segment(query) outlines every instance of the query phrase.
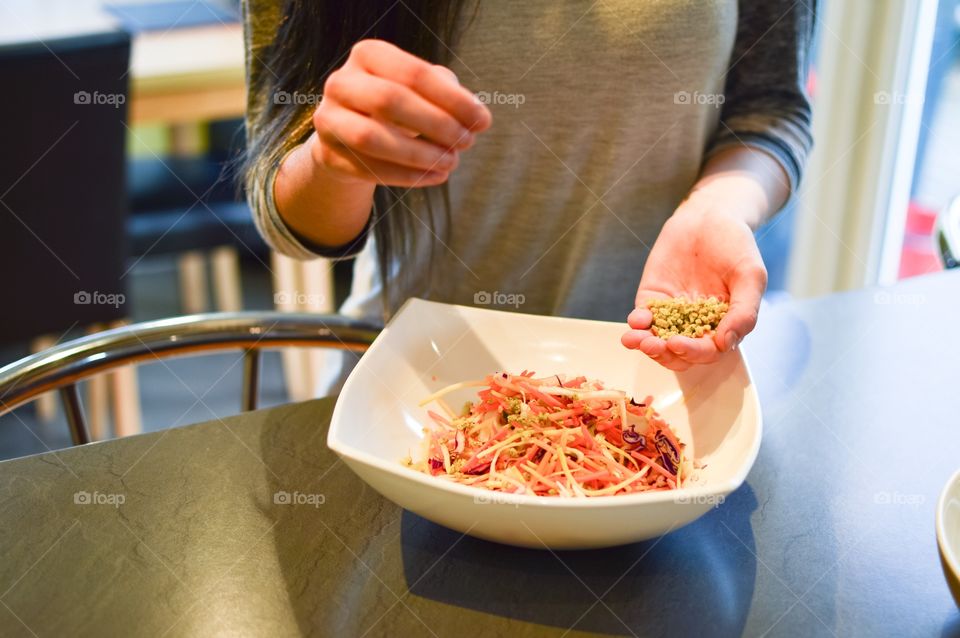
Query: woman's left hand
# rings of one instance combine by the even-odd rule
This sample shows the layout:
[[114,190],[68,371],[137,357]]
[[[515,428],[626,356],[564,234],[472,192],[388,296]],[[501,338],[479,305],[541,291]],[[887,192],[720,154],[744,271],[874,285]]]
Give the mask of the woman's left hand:
[[[665,224],[648,257],[636,297],[636,309],[628,316],[629,331],[622,336],[622,344],[628,348],[640,350],[669,369],[682,371],[694,364],[710,363],[718,360],[721,354],[734,348],[755,326],[761,298],[767,284],[767,274],[751,229],[742,217],[718,209],[702,199],[698,202],[688,198]],[[664,340],[650,333],[652,314],[647,308],[648,300],[681,296],[693,298],[711,294],[729,301],[729,310],[713,334],[699,338],[676,336]]]

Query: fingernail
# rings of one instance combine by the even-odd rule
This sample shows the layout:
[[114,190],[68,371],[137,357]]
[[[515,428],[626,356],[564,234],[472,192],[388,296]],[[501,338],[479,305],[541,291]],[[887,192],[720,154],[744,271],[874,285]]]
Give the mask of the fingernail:
[[436,162],[435,166],[439,168],[446,169],[452,167],[454,163],[454,157],[452,153],[443,153]]
[[728,351],[735,350],[739,342],[739,337],[735,332],[731,331],[727,333],[726,342],[726,348]]
[[458,77],[455,72],[451,69],[447,67],[440,65],[434,65],[434,67],[441,75],[445,79],[449,80],[459,85],[459,81]]

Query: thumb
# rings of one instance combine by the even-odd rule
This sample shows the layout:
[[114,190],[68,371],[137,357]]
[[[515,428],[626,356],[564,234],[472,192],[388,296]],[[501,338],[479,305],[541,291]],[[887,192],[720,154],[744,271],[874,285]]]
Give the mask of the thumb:
[[756,327],[761,299],[767,283],[767,272],[761,263],[754,263],[735,271],[729,286],[731,296],[728,310],[718,327],[715,337],[715,343],[722,352],[726,352],[736,347],[743,338]]

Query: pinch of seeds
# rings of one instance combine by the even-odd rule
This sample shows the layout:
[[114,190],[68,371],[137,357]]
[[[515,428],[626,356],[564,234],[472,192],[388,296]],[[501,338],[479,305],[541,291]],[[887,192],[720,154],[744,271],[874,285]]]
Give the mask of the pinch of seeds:
[[713,296],[709,296],[692,301],[683,296],[670,299],[655,299],[648,302],[648,307],[653,315],[651,330],[653,334],[665,340],[672,336],[701,337],[709,334],[716,329],[728,309],[728,304]]

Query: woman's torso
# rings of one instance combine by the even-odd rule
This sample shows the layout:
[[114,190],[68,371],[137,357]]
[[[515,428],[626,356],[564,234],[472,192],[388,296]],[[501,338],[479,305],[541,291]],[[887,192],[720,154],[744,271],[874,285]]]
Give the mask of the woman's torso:
[[[430,230],[426,207],[396,208],[391,214],[417,215],[413,225],[424,239],[401,266],[405,276],[392,280],[392,311],[405,297],[416,296],[450,303],[480,305],[532,313],[620,320],[630,311],[645,259],[662,225],[694,184],[719,117],[724,81],[737,29],[736,0],[605,0],[581,2],[482,0],[475,16],[462,16],[466,26],[449,64],[463,83],[489,104],[495,123],[463,157],[449,181],[451,216],[447,227],[438,197],[434,199],[436,230]],[[372,241],[358,257],[353,292],[342,310],[349,315],[380,318],[382,309]]]

